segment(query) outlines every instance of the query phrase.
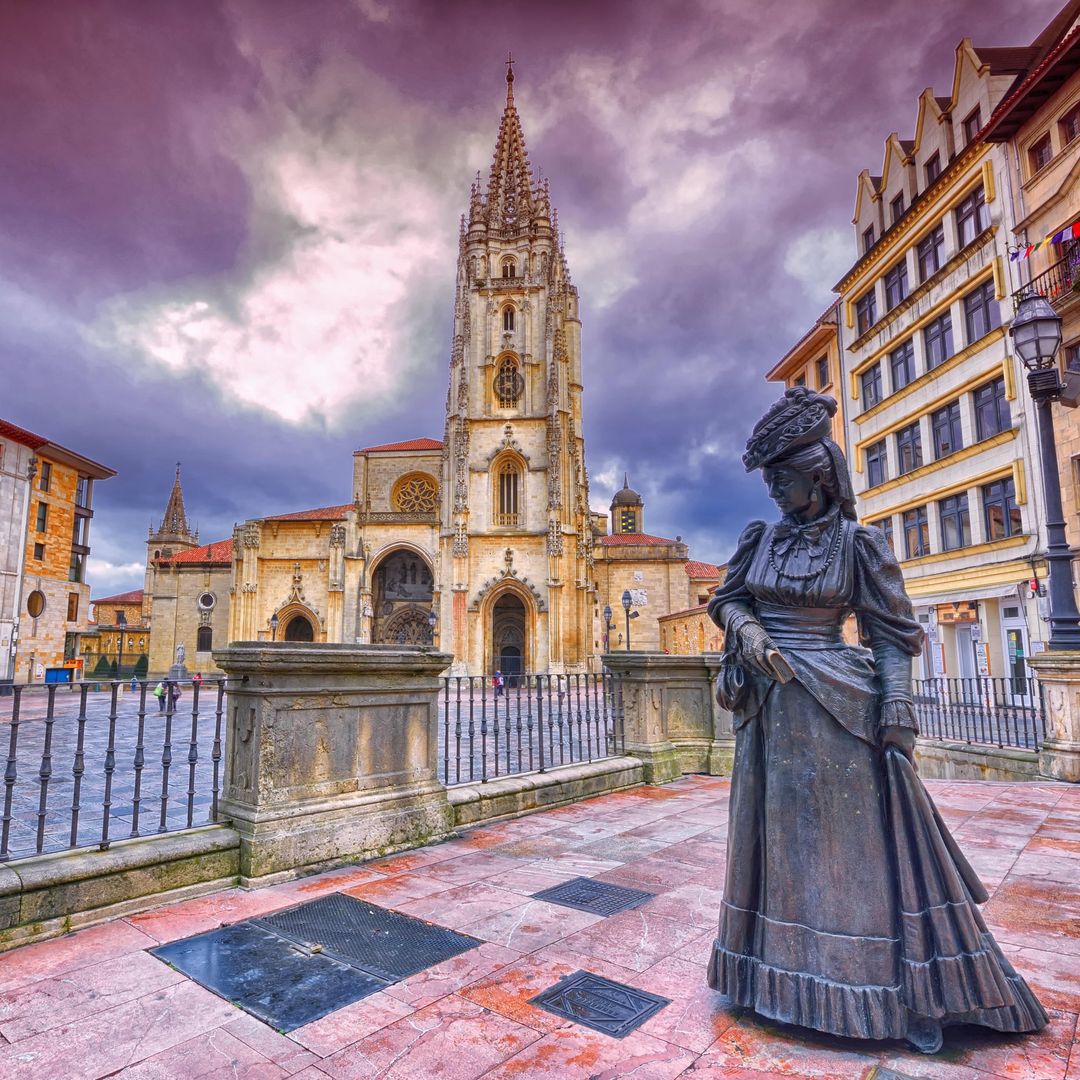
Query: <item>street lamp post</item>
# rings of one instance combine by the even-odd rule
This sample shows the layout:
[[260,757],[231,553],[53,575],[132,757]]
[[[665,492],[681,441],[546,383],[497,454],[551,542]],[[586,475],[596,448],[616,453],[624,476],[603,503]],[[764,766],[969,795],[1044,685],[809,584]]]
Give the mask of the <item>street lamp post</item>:
[[276,635],[279,623],[278,615],[275,612],[270,618],[269,623],[272,634],[272,641],[276,641]]
[[626,651],[631,651],[631,640],[630,627],[631,619],[639,617],[639,612],[631,612],[632,603],[633,601],[629,589],[623,591],[621,600],[626,616]]
[[122,611],[118,611],[116,617],[116,623],[119,629],[119,648],[117,678],[123,678],[122,666],[122,662],[124,643],[124,635],[126,631],[127,622],[125,613]]
[[604,638],[605,652],[610,653],[610,633],[613,628],[612,618],[613,612],[610,605],[605,605],[603,610],[604,626]]
[[1009,331],[1016,351],[1028,372],[1028,386],[1036,410],[1046,511],[1049,618],[1050,631],[1048,644],[1049,650],[1080,650],[1080,612],[1077,608],[1072,580],[1072,555],[1067,542],[1058,470],[1052,406],[1064,389],[1058,373],[1056,358],[1062,339],[1061,319],[1047,300],[1039,294],[1031,294],[1021,300]]

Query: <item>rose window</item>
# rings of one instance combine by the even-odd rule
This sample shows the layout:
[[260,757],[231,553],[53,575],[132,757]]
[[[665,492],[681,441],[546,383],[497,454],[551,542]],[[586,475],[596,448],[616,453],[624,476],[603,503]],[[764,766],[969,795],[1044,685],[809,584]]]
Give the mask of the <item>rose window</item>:
[[411,477],[404,480],[397,489],[396,500],[399,509],[404,512],[411,513],[430,513],[435,510],[437,493],[435,486],[431,480],[424,477]]

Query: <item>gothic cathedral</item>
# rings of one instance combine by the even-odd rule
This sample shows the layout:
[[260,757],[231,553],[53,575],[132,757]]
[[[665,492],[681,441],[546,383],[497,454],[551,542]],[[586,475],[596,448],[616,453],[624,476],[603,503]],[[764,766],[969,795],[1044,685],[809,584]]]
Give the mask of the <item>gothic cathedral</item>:
[[212,650],[229,641],[273,640],[433,645],[453,655],[456,674],[582,671],[597,663],[603,650],[630,646],[612,623],[602,626],[601,610],[629,595],[646,617],[636,625],[635,648],[660,648],[660,618],[700,602],[705,579],[719,578],[716,566],[691,562],[685,544],[644,534],[641,498],[627,487],[616,498],[610,535],[603,515],[591,513],[583,438],[579,300],[570,276],[547,180],[532,173],[513,96],[513,69],[508,65],[506,101],[487,184],[478,175],[461,225],[444,436],[369,446],[354,453],[352,499],[339,505],[249,520],[235,527],[232,539],[198,547],[196,537],[174,537],[171,508],[182,501],[178,475],[162,527],[150,546],[145,607],[151,612],[152,673],[185,641],[189,669],[214,672]]

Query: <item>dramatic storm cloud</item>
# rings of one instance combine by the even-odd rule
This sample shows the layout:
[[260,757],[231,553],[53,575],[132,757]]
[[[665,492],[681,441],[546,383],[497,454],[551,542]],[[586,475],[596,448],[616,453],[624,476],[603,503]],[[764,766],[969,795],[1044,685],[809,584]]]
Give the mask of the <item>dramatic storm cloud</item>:
[[880,166],[885,135],[911,136],[921,88],[948,93],[955,45],[966,35],[977,44],[1027,44],[1058,9],[1057,0],[947,0],[917,8],[851,0],[650,3],[640,0],[522,4],[381,0],[200,0],[199,4],[122,0],[15,0],[0,7],[0,415],[115,467],[120,475],[98,487],[90,578],[95,594],[139,586],[147,526],[161,518],[176,459],[183,461],[186,501],[205,541],[227,537],[236,519],[346,501],[355,447],[441,432],[458,223],[475,171],[487,172],[503,101],[506,51],[518,60],[515,93],[532,159],[549,177],[582,307],[586,438],[594,507],[604,510],[625,469],[645,498],[648,531],[688,539],[697,558],[724,561],[743,520],[766,509],[757,476],[745,477],[737,460],[749,425],[776,392],[762,377],[830,302],[830,287],[855,257],[850,221],[857,172]]

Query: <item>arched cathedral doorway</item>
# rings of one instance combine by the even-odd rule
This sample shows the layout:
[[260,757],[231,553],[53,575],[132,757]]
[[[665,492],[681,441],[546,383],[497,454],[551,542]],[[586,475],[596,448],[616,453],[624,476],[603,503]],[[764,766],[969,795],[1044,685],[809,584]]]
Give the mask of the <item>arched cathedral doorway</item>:
[[372,642],[387,644],[432,644],[432,634],[429,619],[433,598],[433,577],[425,560],[413,551],[400,549],[392,552],[380,561],[374,573]]
[[314,629],[310,621],[303,615],[298,614],[289,620],[284,629],[284,640],[299,642],[314,642]]
[[514,592],[506,592],[496,600],[492,608],[492,652],[491,669],[501,671],[509,685],[515,685],[518,677],[524,672],[526,655],[526,612],[524,603]]

